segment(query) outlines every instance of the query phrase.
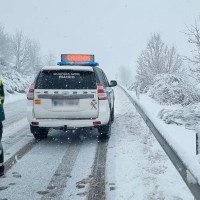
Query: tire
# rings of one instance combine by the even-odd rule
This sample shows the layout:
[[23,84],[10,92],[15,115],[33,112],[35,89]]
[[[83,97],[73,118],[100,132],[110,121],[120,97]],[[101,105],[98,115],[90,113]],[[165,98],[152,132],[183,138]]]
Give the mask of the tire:
[[48,129],[44,128],[42,128],[30,125],[30,128],[31,132],[36,140],[39,140],[47,138],[48,133]]
[[110,122],[106,125],[100,126],[98,128],[99,135],[99,139],[102,140],[109,139],[111,135],[111,120],[108,121]]

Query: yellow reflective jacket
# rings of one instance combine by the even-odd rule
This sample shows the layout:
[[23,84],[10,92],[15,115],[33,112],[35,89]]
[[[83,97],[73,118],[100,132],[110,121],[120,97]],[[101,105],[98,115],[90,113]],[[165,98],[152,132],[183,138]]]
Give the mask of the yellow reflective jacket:
[[0,78],[0,105],[4,104],[3,103],[4,97],[4,92],[2,80]]

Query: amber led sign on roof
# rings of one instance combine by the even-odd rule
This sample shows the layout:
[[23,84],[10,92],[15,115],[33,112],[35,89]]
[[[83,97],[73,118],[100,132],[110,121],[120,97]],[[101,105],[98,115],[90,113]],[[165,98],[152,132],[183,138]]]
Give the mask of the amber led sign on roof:
[[94,62],[94,55],[82,54],[61,54],[61,61],[64,62]]

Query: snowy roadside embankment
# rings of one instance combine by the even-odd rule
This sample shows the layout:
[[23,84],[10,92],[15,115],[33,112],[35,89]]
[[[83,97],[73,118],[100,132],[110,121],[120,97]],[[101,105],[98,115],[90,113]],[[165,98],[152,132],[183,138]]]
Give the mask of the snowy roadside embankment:
[[12,94],[6,93],[5,100],[5,104],[11,103],[17,101],[26,99],[26,94],[24,93],[19,93],[15,92]]
[[26,92],[31,83],[33,76],[25,76],[20,74],[14,70],[10,70],[8,71],[1,71],[0,75],[0,79],[3,81],[5,96],[5,104],[11,103],[16,101],[25,99],[26,97]]
[[137,98],[135,92],[133,91],[129,91],[125,88],[124,88],[131,96],[143,110],[146,114],[151,120],[154,124],[156,128],[157,128],[170,145],[177,153],[186,165],[189,170],[194,174],[199,184],[200,182],[200,165],[199,160],[197,155],[196,157],[196,135],[195,131],[186,129],[184,126],[179,126],[175,124],[167,124],[158,117],[159,112],[163,109],[177,110],[181,108],[181,105],[176,105],[168,106],[160,105],[157,103],[151,98],[144,94],[140,94],[139,98]]
[[127,199],[146,200],[164,199],[171,200],[192,200],[193,197],[189,190],[172,164],[160,146],[136,109],[125,94],[119,87],[114,88],[115,96],[115,120],[112,126],[112,134],[109,141],[107,159],[107,168],[106,173],[108,182],[107,199],[112,200],[129,200]]
[[183,107],[173,110],[171,108],[169,109],[162,109],[159,113],[159,118],[161,118],[167,124],[171,124],[182,125],[186,127],[188,129],[197,131],[195,130],[198,128],[200,120],[200,103],[194,103]]
[[0,79],[3,80],[4,87],[5,93],[7,93],[11,94],[16,92],[21,93],[25,93],[25,92],[31,83],[33,76],[25,76],[18,73],[18,72],[14,70],[10,70],[8,71],[4,71],[0,73]]

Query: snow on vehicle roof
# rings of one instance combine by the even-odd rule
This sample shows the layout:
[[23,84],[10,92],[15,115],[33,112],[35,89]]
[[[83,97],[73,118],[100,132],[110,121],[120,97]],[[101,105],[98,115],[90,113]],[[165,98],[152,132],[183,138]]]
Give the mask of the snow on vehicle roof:
[[54,66],[45,66],[41,69],[44,70],[76,70],[80,71],[78,70],[83,71],[93,71],[93,68],[89,66],[73,66],[75,65],[71,66],[62,66],[56,65]]

